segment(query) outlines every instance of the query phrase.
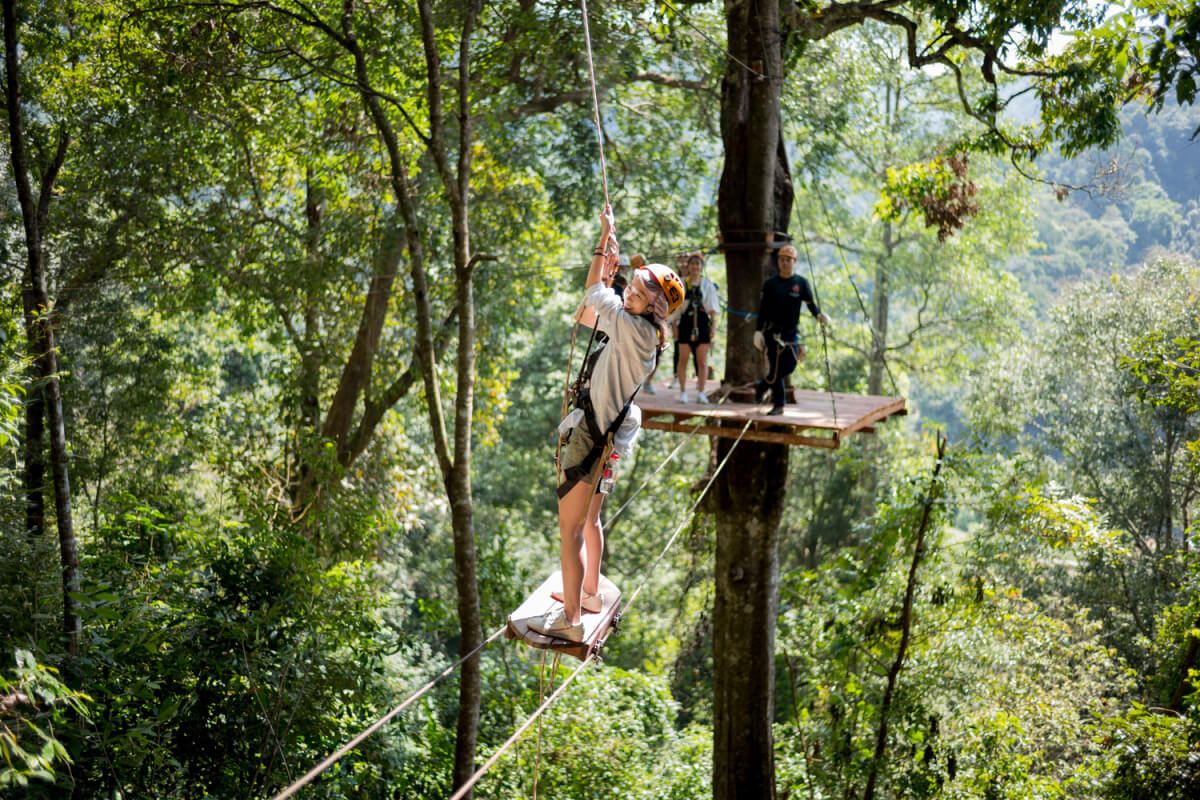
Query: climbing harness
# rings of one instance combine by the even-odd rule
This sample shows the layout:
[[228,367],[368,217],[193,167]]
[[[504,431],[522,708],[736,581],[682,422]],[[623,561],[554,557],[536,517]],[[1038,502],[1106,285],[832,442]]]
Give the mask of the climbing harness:
[[[634,401],[644,382],[639,382],[611,424],[602,431],[597,420],[590,393],[592,373],[604,347],[608,346],[608,337],[593,328],[577,379],[570,388],[570,396],[575,407],[580,412],[592,446],[579,464],[563,469],[561,461],[562,448],[577,426],[579,420],[561,435],[556,457],[560,481],[557,488],[558,498],[562,498],[579,482],[592,475],[596,465],[604,460],[612,449],[614,437],[624,422]],[[657,368],[661,350],[655,349],[655,367]],[[593,352],[593,346],[599,336],[600,342]],[[563,421],[569,420],[570,415],[564,415]]]
[[784,352],[790,351],[797,365],[804,360],[805,349],[803,344],[799,341],[786,342],[779,333],[772,333],[772,339],[776,345],[773,363],[764,350],[763,357],[767,363],[766,375],[765,379],[768,384],[775,383],[778,378],[779,363]]

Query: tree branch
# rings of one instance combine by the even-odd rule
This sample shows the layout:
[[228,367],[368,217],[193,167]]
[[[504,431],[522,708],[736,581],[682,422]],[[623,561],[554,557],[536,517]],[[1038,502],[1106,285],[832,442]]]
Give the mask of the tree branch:
[[899,674],[903,666],[911,634],[913,601],[917,582],[917,571],[925,550],[925,537],[934,503],[940,491],[939,475],[945,460],[947,440],[939,431],[937,445],[937,460],[927,493],[922,503],[922,511],[906,586],[900,620],[901,638],[896,655],[887,676],[887,684],[879,710],[880,718],[874,753],[863,796],[864,800],[873,800],[877,776],[882,763],[887,742],[888,717]]

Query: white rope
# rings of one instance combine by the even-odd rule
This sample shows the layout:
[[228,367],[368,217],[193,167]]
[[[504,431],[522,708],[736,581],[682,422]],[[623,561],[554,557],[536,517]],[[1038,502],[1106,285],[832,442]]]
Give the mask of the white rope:
[[320,763],[299,779],[275,796],[272,800],[284,800],[290,797],[335,763],[342,757],[356,747],[369,736],[430,690],[440,681],[493,641],[504,631],[506,626],[498,629],[486,640],[454,664],[449,667],[419,690]]
[[581,0],[584,36],[588,61],[589,75],[593,100],[594,121],[596,126],[599,149],[599,158],[601,170],[603,191],[606,209],[610,204],[603,144],[603,130],[602,130],[591,43],[588,17],[587,0]]
[[581,664],[542,705],[538,707],[520,728],[508,738],[485,764],[481,767],[461,786],[451,795],[450,800],[461,800],[483,776],[546,709],[556,701],[575,677],[592,662],[596,655],[593,650]]

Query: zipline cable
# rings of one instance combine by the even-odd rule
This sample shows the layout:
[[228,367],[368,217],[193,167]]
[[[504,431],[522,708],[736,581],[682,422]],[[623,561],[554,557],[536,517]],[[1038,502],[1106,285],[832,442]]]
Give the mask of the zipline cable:
[[[588,64],[589,79],[593,101],[593,116],[597,131],[599,159],[606,213],[610,213],[611,206],[608,187],[599,104],[590,35],[587,4],[586,0],[581,0],[582,20]],[[571,369],[576,340],[583,308],[581,307],[576,313],[571,336],[566,373],[566,384],[563,395],[560,420],[565,419],[570,399]],[[560,435],[555,457],[557,476],[561,481],[561,471],[560,460],[562,441]],[[607,252],[610,243],[606,241],[604,247]],[[593,337],[596,330],[593,326]]]
[[662,550],[646,572],[642,580],[629,599],[621,608],[622,615],[628,612],[655,570],[686,525],[691,521],[699,504],[704,498],[754,420],[747,420],[741,431],[720,463],[696,499],[692,504],[685,518],[671,535]]
[[324,760],[295,782],[271,799],[274,800],[286,800],[347,754],[373,733],[430,690],[439,682],[473,656],[500,636],[505,630],[507,626],[502,626],[473,650],[446,669],[423,687]]
[[519,737],[540,717],[542,713],[560,697],[568,686],[595,658],[597,652],[593,651],[581,664],[537,710],[503,743],[487,762],[482,766],[462,785],[451,795],[450,800],[461,800]]
[[[551,696],[537,708],[521,727],[510,736],[485,763],[448,800],[461,800],[482,777],[519,738],[542,713],[559,698],[567,687],[596,657],[598,650],[593,650]],[[621,613],[625,614],[632,605],[680,533],[693,517],[696,509],[722,470],[754,420],[748,420],[739,435],[697,498],[692,504],[682,523],[676,528],[659,554],[646,572],[641,583],[627,602],[622,606]]]

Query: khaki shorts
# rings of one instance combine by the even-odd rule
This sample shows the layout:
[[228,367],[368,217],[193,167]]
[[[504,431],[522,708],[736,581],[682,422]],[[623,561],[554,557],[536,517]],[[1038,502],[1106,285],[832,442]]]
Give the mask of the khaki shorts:
[[[559,452],[558,462],[562,480],[557,489],[558,497],[562,499],[584,476],[567,477],[567,472],[581,465],[593,446],[593,440],[589,433],[585,422],[569,430],[566,441]],[[598,458],[593,465],[594,470],[599,462]]]

